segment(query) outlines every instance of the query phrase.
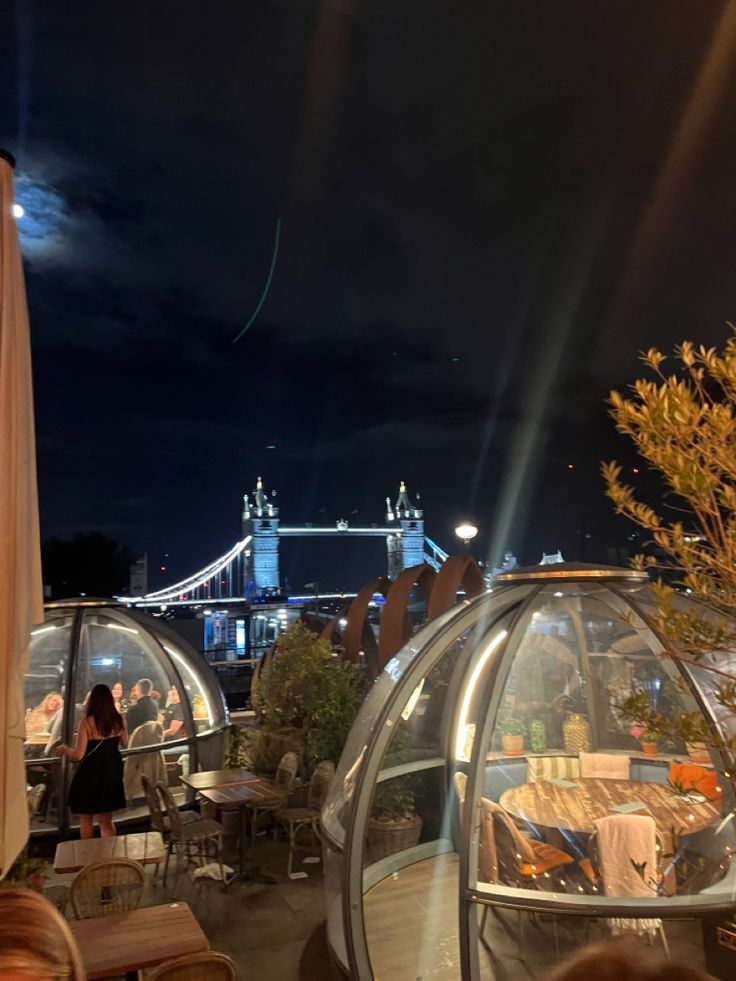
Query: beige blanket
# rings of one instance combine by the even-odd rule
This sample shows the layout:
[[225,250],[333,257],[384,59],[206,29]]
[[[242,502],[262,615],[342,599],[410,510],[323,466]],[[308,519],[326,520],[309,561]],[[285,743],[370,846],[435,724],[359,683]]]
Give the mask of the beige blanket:
[[[657,894],[657,873],[656,826],[652,816],[633,814],[610,815],[595,822],[599,859],[605,894],[609,896],[653,899]],[[613,933],[624,932],[651,933],[661,926],[660,919],[626,919],[614,918],[610,922]]]

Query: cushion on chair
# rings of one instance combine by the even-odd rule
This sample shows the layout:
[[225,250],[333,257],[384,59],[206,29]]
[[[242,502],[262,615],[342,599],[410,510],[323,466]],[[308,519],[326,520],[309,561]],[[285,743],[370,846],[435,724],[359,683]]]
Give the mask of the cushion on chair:
[[532,783],[556,778],[571,779],[577,778],[580,774],[580,763],[577,757],[561,756],[551,756],[547,757],[529,757],[527,763],[527,782]]
[[551,845],[542,842],[532,841],[531,844],[535,859],[530,863],[520,863],[519,870],[524,875],[530,875],[542,873],[559,866],[574,863],[574,858],[563,851]]
[[627,755],[602,753],[581,752],[579,756],[580,762],[580,777],[587,778],[620,779],[630,780],[630,760]]
[[669,781],[678,788],[700,794],[710,801],[719,800],[722,796],[722,790],[719,783],[718,774],[714,771],[694,764],[684,763],[679,763],[672,761],[670,765],[669,774]]

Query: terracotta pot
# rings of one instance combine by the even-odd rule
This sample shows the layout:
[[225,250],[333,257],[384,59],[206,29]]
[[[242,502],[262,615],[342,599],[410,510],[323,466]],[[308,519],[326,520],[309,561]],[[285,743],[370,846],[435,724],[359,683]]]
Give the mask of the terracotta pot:
[[511,756],[516,756],[523,755],[524,745],[524,739],[523,735],[504,735],[502,738],[502,742],[504,755]]
[[641,747],[642,751],[645,756],[657,756],[657,743],[653,741],[641,741]]

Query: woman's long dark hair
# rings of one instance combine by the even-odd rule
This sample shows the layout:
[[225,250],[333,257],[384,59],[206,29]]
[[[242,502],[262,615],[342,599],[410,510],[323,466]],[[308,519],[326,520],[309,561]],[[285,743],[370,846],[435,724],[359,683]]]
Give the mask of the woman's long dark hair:
[[106,737],[116,734],[123,729],[123,721],[122,717],[115,707],[114,700],[110,688],[103,684],[98,684],[91,691],[87,705],[87,716],[93,719],[97,730],[101,736]]

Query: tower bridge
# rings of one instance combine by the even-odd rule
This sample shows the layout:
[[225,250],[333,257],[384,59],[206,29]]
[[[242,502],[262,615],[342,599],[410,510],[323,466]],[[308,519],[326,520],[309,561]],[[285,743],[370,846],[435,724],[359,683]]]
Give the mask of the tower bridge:
[[352,525],[347,520],[338,520],[334,525],[282,524],[279,509],[266,492],[259,476],[254,492],[243,497],[242,538],[226,552],[190,576],[167,587],[135,597],[121,597],[140,606],[187,606],[215,600],[224,602],[263,601],[281,594],[279,547],[282,538],[309,537],[384,537],[387,549],[387,571],[389,579],[396,580],[403,570],[426,563],[437,571],[449,556],[424,533],[424,510],[410,501],[405,483],[401,482],[397,499],[393,504],[388,496],[382,524]]

